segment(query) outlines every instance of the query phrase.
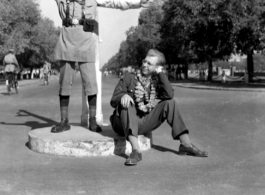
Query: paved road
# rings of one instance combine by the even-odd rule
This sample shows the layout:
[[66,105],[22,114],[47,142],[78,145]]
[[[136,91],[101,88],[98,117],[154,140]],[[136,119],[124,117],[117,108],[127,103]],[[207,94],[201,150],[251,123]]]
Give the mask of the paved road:
[[[217,194],[248,195],[252,194],[259,195],[265,194],[265,135],[264,92],[223,91],[207,90],[198,90],[186,88],[175,87],[175,96],[178,101],[180,111],[187,125],[191,132],[190,136],[194,144],[210,153],[209,158],[184,157],[177,155],[179,143],[171,139],[169,127],[165,123],[153,133],[154,147],[150,150],[143,153],[143,161],[133,167],[124,166],[125,157],[118,156],[81,158],[62,157],[40,154],[31,151],[27,148],[28,132],[36,128],[50,126],[60,119],[58,99],[58,82],[55,78],[48,86],[44,86],[36,80],[20,86],[20,95],[7,96],[4,87],[0,87],[0,107],[1,111],[0,122],[0,195],[10,194],[15,195],[65,195],[82,194],[111,195],[117,194],[140,195],[144,194],[151,195],[171,194],[210,195]],[[81,93],[80,78],[77,78],[72,93],[70,109],[70,123],[79,123],[81,112]],[[114,87],[118,80],[116,78],[104,77],[103,82],[103,98],[104,122],[108,124],[108,119],[112,111],[109,102]]]

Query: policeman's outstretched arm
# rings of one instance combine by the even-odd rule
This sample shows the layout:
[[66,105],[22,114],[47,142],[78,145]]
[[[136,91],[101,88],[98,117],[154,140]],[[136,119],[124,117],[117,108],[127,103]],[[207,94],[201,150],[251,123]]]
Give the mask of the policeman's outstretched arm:
[[154,0],[141,0],[141,7],[143,8],[147,8],[155,6],[155,4]]

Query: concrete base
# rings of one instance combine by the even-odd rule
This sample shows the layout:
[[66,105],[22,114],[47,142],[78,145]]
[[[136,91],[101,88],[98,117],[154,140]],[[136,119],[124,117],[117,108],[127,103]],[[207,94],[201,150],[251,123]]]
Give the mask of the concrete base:
[[[123,137],[118,136],[112,129],[111,126],[105,126],[102,133],[97,133],[89,131],[87,128],[79,126],[71,126],[71,130],[60,133],[50,133],[51,127],[42,128],[33,130],[29,132],[29,148],[36,152],[55,155],[71,156],[76,157],[99,156],[118,155],[125,154],[129,154],[132,149],[130,143]],[[138,138],[140,147],[142,151],[147,150],[151,148],[151,134],[146,136],[140,135]]]

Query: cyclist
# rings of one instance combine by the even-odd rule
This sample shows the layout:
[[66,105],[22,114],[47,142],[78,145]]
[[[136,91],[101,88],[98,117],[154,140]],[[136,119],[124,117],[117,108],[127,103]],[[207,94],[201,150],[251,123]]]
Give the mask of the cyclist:
[[47,85],[49,84],[48,78],[48,75],[51,70],[51,64],[49,62],[45,61],[44,63],[43,70],[44,80],[44,84],[48,84]]
[[4,57],[3,64],[5,68],[6,82],[7,87],[9,94],[10,92],[10,85],[13,84],[8,82],[13,80],[14,78],[15,80],[15,75],[17,70],[19,69],[19,65],[17,60],[14,54],[14,49],[9,49],[8,54]]

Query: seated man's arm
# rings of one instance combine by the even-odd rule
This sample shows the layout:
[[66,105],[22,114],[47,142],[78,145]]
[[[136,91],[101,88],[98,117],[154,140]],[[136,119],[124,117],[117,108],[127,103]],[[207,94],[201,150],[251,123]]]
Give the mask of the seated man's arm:
[[161,72],[157,74],[158,82],[157,86],[158,98],[161,99],[172,99],[174,96],[174,92],[172,86],[167,77],[165,73]]
[[122,97],[126,94],[128,94],[128,90],[127,90],[129,85],[128,80],[128,75],[125,75],[124,77],[120,79],[120,80],[116,86],[111,99],[110,104],[113,108],[116,108],[121,102]]

